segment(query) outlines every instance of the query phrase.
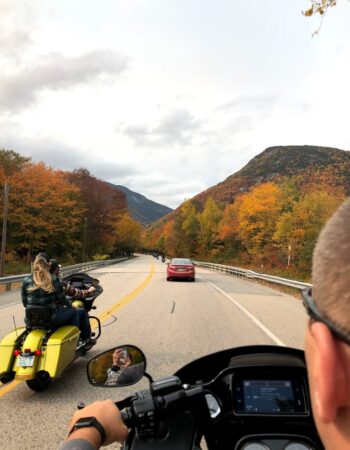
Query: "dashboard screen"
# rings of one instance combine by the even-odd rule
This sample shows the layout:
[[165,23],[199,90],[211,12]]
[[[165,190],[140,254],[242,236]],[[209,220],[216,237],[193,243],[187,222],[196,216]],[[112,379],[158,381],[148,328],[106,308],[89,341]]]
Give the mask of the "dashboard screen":
[[243,393],[244,411],[247,413],[257,413],[276,414],[281,413],[296,412],[299,410],[297,401],[296,400],[291,380],[242,380]]

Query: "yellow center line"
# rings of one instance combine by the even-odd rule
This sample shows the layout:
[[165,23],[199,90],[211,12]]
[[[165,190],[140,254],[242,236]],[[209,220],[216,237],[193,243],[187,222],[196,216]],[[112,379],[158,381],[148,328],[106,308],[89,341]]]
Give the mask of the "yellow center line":
[[[142,292],[147,286],[150,282],[154,275],[155,271],[154,264],[152,260],[150,272],[144,281],[137,287],[131,292],[124,297],[99,316],[97,316],[100,320],[102,324],[113,314],[117,311],[124,307]],[[18,384],[22,383],[22,381],[15,380],[10,383],[5,385],[0,383],[0,398],[4,396],[9,392],[13,390]]]
[[136,288],[116,303],[106,311],[102,313],[99,317],[101,323],[104,323],[111,315],[125,306],[141,293],[146,287],[150,282],[154,275],[155,271],[154,264],[152,260],[151,267],[151,271],[143,282]]

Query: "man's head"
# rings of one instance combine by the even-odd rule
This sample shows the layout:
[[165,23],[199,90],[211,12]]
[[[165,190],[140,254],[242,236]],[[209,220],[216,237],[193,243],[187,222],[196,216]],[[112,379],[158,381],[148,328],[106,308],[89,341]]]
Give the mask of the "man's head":
[[50,273],[57,276],[59,275],[59,273],[61,266],[56,259],[50,259]]
[[[306,332],[305,347],[312,401],[313,411],[319,432],[327,449],[350,448],[350,346],[335,336],[326,324],[311,318]],[[322,316],[343,334],[350,337],[350,198],[338,210],[326,225],[320,235],[314,252],[313,261],[312,280],[313,284],[312,295],[317,308]]]

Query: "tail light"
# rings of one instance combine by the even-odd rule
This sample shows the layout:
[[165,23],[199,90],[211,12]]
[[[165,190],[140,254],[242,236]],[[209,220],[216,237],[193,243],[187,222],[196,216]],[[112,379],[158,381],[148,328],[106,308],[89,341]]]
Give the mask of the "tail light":
[[35,351],[35,355],[40,356],[42,352],[40,349],[39,349]]
[[21,354],[21,351],[18,349],[17,348],[14,352],[14,355],[17,356]]

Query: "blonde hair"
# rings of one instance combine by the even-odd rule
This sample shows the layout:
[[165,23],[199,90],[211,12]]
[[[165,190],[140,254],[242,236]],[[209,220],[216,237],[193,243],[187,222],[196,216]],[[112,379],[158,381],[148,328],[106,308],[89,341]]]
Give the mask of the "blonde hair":
[[50,262],[45,258],[43,254],[38,254],[36,257],[32,266],[32,273],[34,284],[34,286],[28,289],[30,292],[34,291],[40,288],[49,293],[54,292],[51,273],[50,272]]
[[312,294],[321,312],[323,313],[336,324],[342,328],[350,331],[350,198],[345,201],[328,222],[320,234],[315,249],[313,257],[312,281],[313,285]]

